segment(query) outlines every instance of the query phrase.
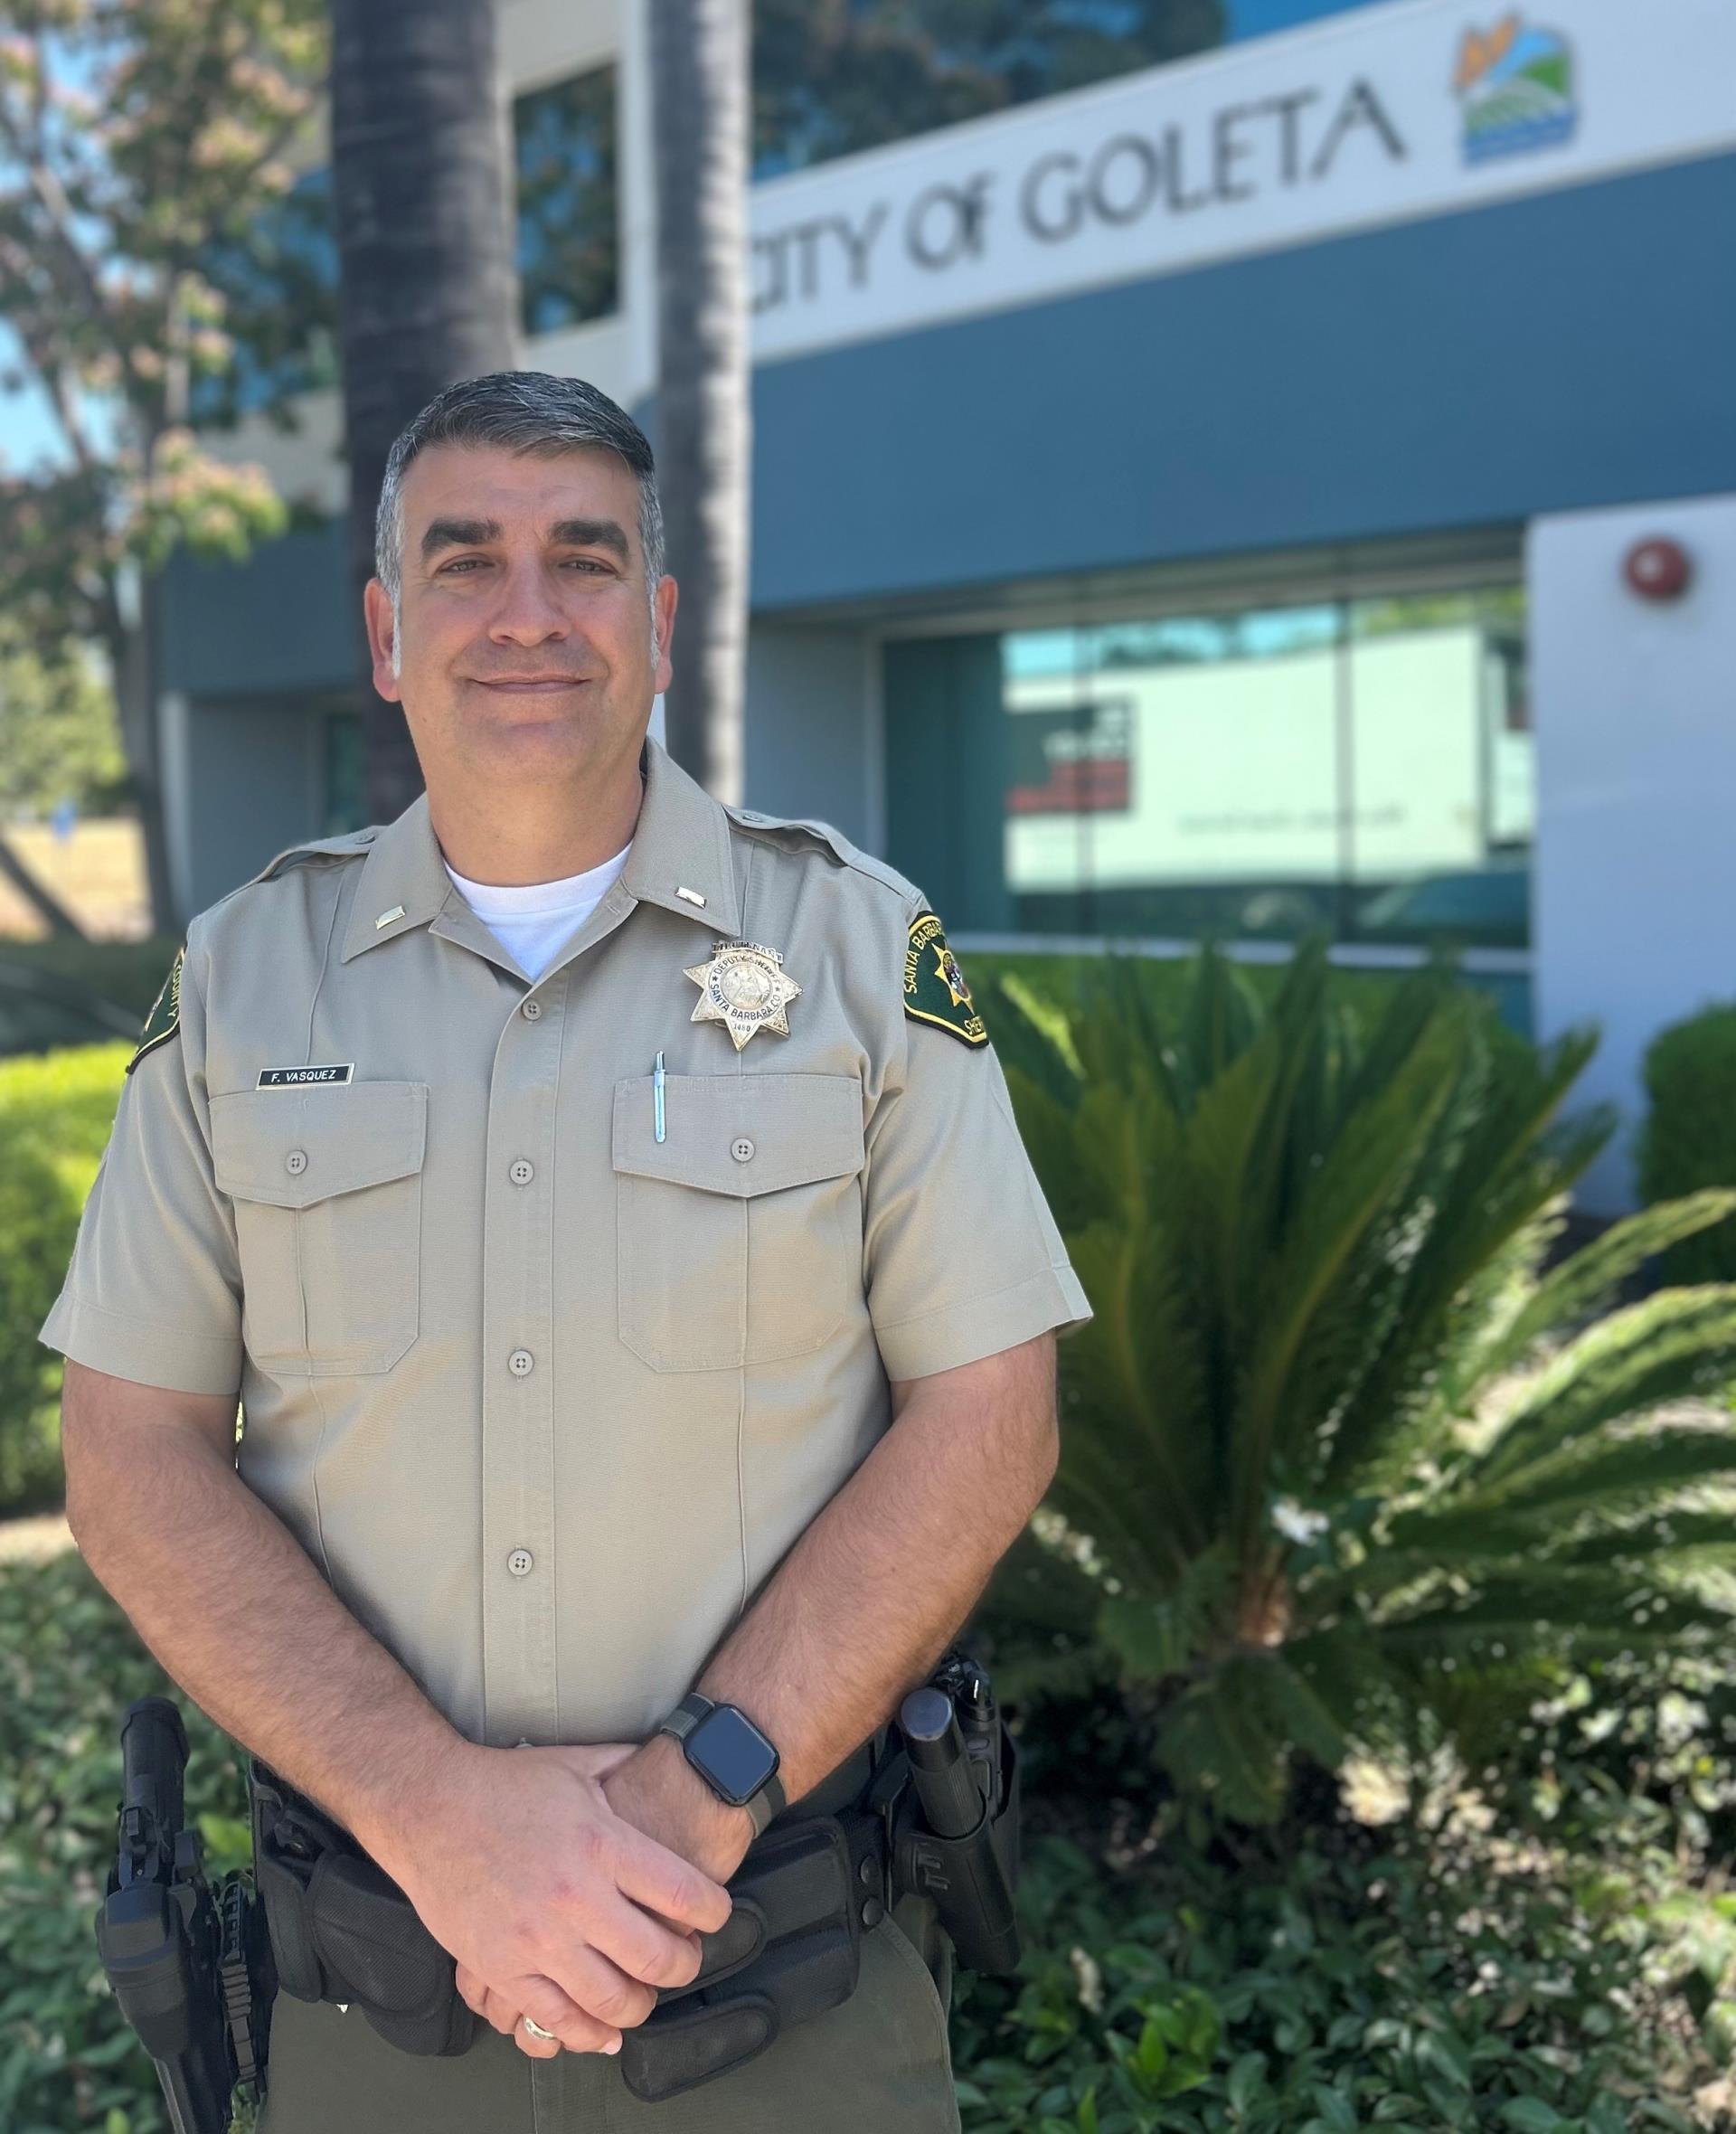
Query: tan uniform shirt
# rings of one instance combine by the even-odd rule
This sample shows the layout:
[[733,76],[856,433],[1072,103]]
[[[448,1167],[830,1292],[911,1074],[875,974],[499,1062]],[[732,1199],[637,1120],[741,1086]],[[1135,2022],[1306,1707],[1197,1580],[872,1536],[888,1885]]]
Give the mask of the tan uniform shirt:
[[[889,1383],[963,1364],[1090,1314],[1021,1143],[994,1050],[903,1012],[919,892],[829,829],[722,807],[648,741],[646,793],[624,874],[534,985],[453,888],[421,798],[392,825],[295,849],[192,923],[180,974],[179,1025],[136,1061],[44,1342],[92,1368],[160,1387],[242,1397],[241,1478],[288,1525],[348,1610],[398,1657],[466,1738],[492,1745],[644,1738],[684,1695],[768,1575],[890,1425]],[[762,1028],[739,1052],[686,972],[737,936],[778,949],[797,985],[785,1035]],[[656,1139],[652,1066],[665,1053],[665,1138]]]

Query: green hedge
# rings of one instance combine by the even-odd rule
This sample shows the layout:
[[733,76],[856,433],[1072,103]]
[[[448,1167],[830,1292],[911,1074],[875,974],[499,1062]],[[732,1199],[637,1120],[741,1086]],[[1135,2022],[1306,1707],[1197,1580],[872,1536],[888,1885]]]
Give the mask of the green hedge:
[[[1736,1004],[1712,1006],[1660,1032],[1646,1052],[1643,1072],[1649,1107],[1638,1140],[1637,1183],[1642,1201],[1647,1204],[1707,1186],[1736,1185],[1736,1109],[1731,1099],[1736,1085]],[[1683,1240],[1661,1258],[1662,1279],[1674,1285],[1736,1279],[1736,1217]]]
[[82,1210],[110,1130],[130,1046],[121,1042],[0,1062],[0,1514],[19,1512],[58,1501],[61,1481],[57,1412],[61,1360],[37,1342],[37,1333],[61,1285]]

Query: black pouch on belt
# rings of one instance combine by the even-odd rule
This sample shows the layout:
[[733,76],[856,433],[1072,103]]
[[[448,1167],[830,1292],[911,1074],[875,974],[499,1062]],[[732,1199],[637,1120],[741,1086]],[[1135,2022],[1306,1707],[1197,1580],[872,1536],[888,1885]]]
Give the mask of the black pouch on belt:
[[728,1885],[735,1910],[716,1935],[702,1935],[703,1968],[688,1988],[660,1990],[656,2007],[642,2024],[624,2030],[618,2064],[629,2092],[645,2102],[661,2101],[754,2059],[786,2027],[842,2004],[855,1988],[859,1974],[858,1870],[862,1859],[874,1857],[873,1884],[883,1884],[883,1849],[876,1853],[873,1818],[822,1815],[774,1823],[756,1840]]
[[457,1992],[455,1961],[426,1929],[405,1893],[343,1828],[252,1757],[249,1774],[256,1884],[262,1900],[279,1985],[301,2000],[344,2003],[360,2008],[379,2035],[403,2051],[427,2055],[461,2054],[473,2044],[480,2020]]

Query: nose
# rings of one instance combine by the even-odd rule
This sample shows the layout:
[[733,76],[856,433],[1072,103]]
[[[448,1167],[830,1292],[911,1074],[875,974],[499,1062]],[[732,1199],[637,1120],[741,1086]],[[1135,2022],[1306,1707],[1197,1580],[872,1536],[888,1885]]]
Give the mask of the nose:
[[532,561],[511,565],[504,573],[488,628],[491,640],[529,647],[564,639],[570,633],[570,623],[545,573]]

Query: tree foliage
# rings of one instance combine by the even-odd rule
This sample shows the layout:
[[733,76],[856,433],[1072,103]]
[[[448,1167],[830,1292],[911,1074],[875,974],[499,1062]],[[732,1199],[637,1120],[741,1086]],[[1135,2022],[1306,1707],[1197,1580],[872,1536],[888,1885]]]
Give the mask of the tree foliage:
[[202,449],[187,425],[194,381],[222,376],[237,360],[224,293],[206,270],[214,246],[242,241],[250,223],[291,188],[291,152],[307,126],[325,55],[318,0],[156,0],[146,8],[95,0],[14,0],[0,52],[0,312],[15,333],[24,361],[3,381],[12,391],[38,390],[53,413],[62,450],[58,459],[0,480],[0,596],[14,620],[33,625],[50,653],[71,638],[109,639],[120,626],[114,580],[127,558],[156,571],[181,540],[206,552],[235,555],[283,524],[282,508],[259,471],[222,464]]

